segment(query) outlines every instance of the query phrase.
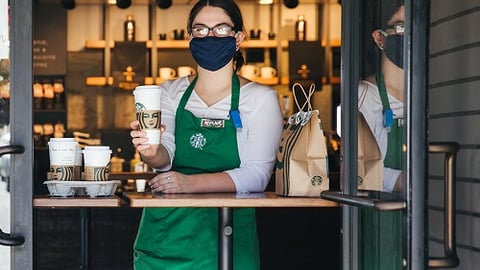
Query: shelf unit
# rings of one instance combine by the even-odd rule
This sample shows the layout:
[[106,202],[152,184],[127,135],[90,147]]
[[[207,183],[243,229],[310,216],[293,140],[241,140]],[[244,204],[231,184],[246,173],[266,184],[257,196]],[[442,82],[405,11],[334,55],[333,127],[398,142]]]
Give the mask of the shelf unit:
[[[276,48],[282,50],[288,50],[288,40],[246,40],[242,43],[241,48],[246,49],[272,49]],[[157,41],[148,40],[146,43],[146,49],[168,50],[169,49],[189,49],[189,44],[188,40],[155,40]],[[114,49],[115,45],[115,41],[97,40],[87,40],[85,44],[85,49]],[[112,86],[114,82],[112,77],[104,77],[101,76],[97,77],[87,77],[86,82],[86,86]],[[253,78],[251,80],[262,84],[271,85],[276,85],[281,84],[285,85],[289,83],[289,79],[288,76],[269,78],[268,79],[259,77]],[[146,77],[143,83],[146,84],[159,84],[163,82],[163,79],[156,77]],[[333,47],[337,47],[340,46],[340,41],[332,41],[329,45]],[[339,82],[339,78],[334,77],[329,81],[334,82]],[[323,46],[327,45],[325,41],[321,41]]]
[[[169,49],[189,49],[189,44],[188,40],[162,40],[152,41],[150,40],[146,42],[146,49],[168,50]],[[280,47],[285,50],[288,46],[288,41],[266,40],[247,40],[243,42],[241,47],[245,49],[270,49]],[[85,44],[85,49],[114,49],[115,45],[115,41],[97,40],[87,40]],[[97,77],[86,77],[86,86],[110,86],[114,84],[113,77],[104,77],[101,76]],[[251,80],[268,85],[275,85],[286,82],[279,77],[269,78],[267,79],[258,77]],[[164,79],[157,77],[146,77],[143,83],[146,84],[160,84]]]

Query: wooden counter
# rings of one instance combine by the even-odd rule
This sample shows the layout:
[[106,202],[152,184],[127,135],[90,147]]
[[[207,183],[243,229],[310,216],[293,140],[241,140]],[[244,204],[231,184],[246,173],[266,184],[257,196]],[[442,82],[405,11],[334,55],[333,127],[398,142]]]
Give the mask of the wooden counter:
[[91,197],[54,197],[47,195],[36,195],[33,200],[33,207],[49,207],[53,208],[72,207],[85,207],[89,208],[94,207],[120,207],[122,202],[121,198],[117,196],[103,197],[89,198]]
[[[159,194],[148,192],[141,193],[133,192],[124,192],[121,199],[117,196],[92,198],[86,197],[70,197],[62,198],[45,195],[38,195],[34,197],[33,202],[34,207],[48,207],[53,208],[78,207],[82,209],[81,214],[81,219],[84,224],[88,224],[89,214],[88,212],[90,208],[99,207],[120,207],[125,199],[129,206],[134,208],[155,207],[207,207],[218,208],[219,217],[218,240],[219,249],[218,266],[218,270],[229,270],[233,269],[233,240],[232,236],[233,228],[233,208],[249,207],[264,208],[262,207],[279,208],[295,207],[308,208],[326,208],[339,207],[338,203],[326,200],[319,197],[285,197],[277,195],[273,192],[236,194],[238,193],[209,193],[187,194]],[[82,250],[81,255],[82,261],[82,265],[88,265],[88,257],[83,251],[88,245],[88,229],[82,227],[81,234]],[[135,178],[140,175],[122,174],[117,174],[116,178],[126,179]],[[152,175],[142,175],[147,177]]]
[[273,192],[240,194],[232,193],[217,193],[195,194],[157,194],[153,195],[149,192],[142,193],[130,192],[125,192],[124,197],[131,207],[215,207],[219,208],[230,207],[297,207],[339,207],[338,203],[326,200],[319,197],[285,197],[277,195]]
[[119,180],[138,179],[145,179],[149,180],[153,178],[158,173],[150,172],[110,172],[109,175],[109,179],[112,180]]

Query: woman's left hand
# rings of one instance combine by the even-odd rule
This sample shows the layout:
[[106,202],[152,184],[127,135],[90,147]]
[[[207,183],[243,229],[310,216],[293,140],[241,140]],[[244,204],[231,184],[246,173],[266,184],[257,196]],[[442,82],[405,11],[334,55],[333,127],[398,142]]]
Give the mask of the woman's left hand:
[[161,173],[150,180],[148,183],[152,191],[156,192],[169,193],[189,193],[188,184],[188,175],[185,175],[178,172],[172,171]]

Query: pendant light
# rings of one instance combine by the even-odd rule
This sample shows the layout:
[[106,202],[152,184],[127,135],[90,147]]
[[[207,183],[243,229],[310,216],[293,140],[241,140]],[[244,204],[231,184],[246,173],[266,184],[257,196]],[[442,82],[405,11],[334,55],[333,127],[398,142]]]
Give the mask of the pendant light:
[[76,7],[76,3],[75,0],[61,0],[61,3],[64,8],[68,10],[71,10],[75,8]]
[[131,5],[131,0],[117,0],[116,3],[117,7],[121,8],[122,9],[126,9],[130,7]]
[[156,3],[157,1],[157,6],[161,9],[167,9],[171,7],[172,5],[172,0],[157,0]]
[[298,6],[299,2],[298,0],[284,0],[283,2],[286,7],[292,9]]

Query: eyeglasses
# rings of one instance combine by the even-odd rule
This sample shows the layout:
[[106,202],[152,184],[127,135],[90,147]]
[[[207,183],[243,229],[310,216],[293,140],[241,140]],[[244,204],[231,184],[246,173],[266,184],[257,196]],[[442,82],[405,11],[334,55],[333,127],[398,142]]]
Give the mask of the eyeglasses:
[[395,33],[395,34],[399,35],[403,35],[405,30],[404,22],[398,22],[392,25],[388,25],[387,29],[393,29]]
[[212,31],[213,35],[217,37],[225,37],[230,35],[233,30],[233,26],[231,26],[227,24],[220,24],[212,27],[208,27],[204,25],[196,25],[192,27],[192,29],[191,33],[193,37],[198,38],[203,38],[207,36],[208,36],[209,32]]

